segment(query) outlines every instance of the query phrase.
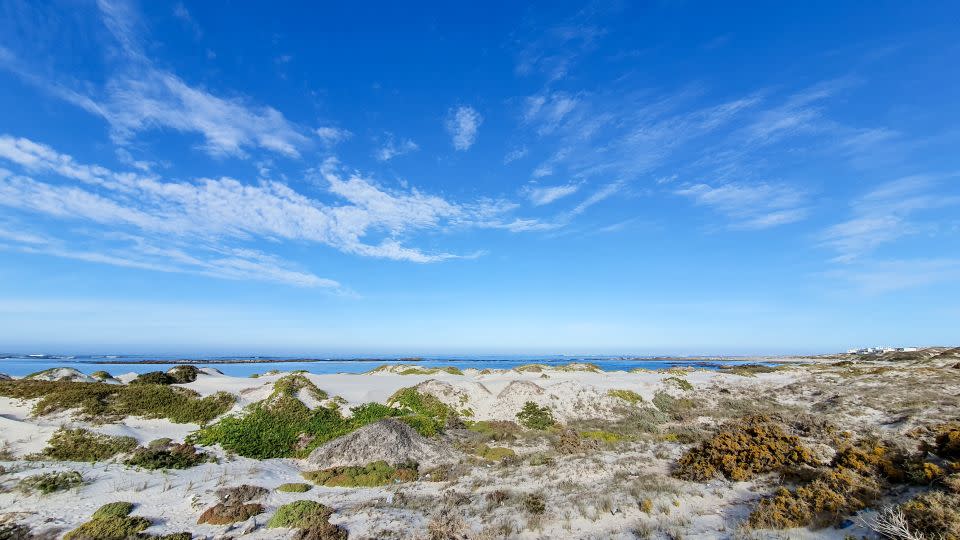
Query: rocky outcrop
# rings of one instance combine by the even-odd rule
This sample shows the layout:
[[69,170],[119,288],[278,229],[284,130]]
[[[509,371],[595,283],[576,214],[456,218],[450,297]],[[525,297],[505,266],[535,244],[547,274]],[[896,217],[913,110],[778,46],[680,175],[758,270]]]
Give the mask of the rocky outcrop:
[[333,440],[315,449],[306,460],[309,464],[323,469],[332,467],[365,465],[377,461],[385,461],[392,464],[407,462],[416,462],[422,467],[429,467],[457,461],[461,455],[441,440],[426,438],[405,423],[394,419],[386,419],[363,427],[351,433]]

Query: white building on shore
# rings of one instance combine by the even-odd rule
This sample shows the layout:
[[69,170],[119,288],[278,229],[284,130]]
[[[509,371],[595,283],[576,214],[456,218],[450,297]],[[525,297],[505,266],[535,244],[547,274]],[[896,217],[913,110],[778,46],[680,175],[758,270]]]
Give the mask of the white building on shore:
[[898,347],[894,348],[890,347],[865,347],[867,348],[850,349],[846,350],[848,354],[873,354],[891,352],[913,352],[920,349],[917,347]]

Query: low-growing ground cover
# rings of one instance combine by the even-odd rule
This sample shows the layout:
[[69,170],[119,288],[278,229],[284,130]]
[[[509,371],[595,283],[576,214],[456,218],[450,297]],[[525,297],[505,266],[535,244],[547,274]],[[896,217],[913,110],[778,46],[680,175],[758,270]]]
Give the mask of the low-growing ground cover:
[[90,519],[65,535],[63,540],[118,540],[145,539],[168,540],[189,540],[194,536],[187,532],[175,533],[159,536],[147,534],[143,532],[152,525],[152,520],[138,516],[129,516],[134,508],[134,504],[127,502],[116,502],[103,505],[92,515]]
[[347,531],[330,523],[329,518],[333,511],[331,508],[314,501],[302,500],[279,507],[267,523],[267,528],[286,528],[299,529],[296,538],[305,540],[309,539],[316,540],[345,540],[349,537]]
[[93,422],[113,422],[129,416],[139,416],[147,418],[165,418],[175,423],[207,423],[231,408],[236,399],[232,394],[220,392],[204,397],[188,389],[157,384],[126,385],[88,382],[52,381],[21,379],[17,380],[0,381],[0,396],[21,399],[37,400],[32,409],[32,414],[42,416],[69,410],[76,410],[80,418]]
[[417,466],[413,464],[405,464],[391,465],[384,461],[377,461],[364,466],[342,467],[336,467],[303,473],[304,478],[319,485],[331,487],[372,487],[416,480],[418,476]]
[[20,480],[17,485],[19,490],[26,493],[32,493],[37,492],[44,495],[80,487],[84,484],[84,480],[81,474],[76,471],[60,471],[43,473],[26,477]]
[[137,445],[137,441],[133,437],[104,435],[79,428],[73,429],[61,428],[51,436],[47,443],[47,447],[40,453],[28,457],[32,459],[45,460],[93,462],[105,460],[120,454],[132,451]]
[[297,482],[292,483],[286,483],[282,484],[275,489],[280,492],[301,493],[309,491],[313,487],[309,484]]
[[213,460],[212,456],[196,450],[193,445],[186,443],[177,444],[164,440],[162,444],[151,444],[146,447],[137,448],[124,463],[127,465],[151,470],[164,469],[185,469]]

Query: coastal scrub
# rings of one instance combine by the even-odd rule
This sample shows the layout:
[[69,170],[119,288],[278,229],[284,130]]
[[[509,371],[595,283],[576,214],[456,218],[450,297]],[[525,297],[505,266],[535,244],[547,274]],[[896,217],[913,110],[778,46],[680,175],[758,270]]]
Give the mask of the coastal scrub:
[[61,428],[50,437],[47,447],[41,452],[29,457],[30,459],[64,461],[91,462],[106,460],[118,454],[130,452],[137,446],[136,438],[124,436],[112,436],[101,434],[78,428],[74,429]]

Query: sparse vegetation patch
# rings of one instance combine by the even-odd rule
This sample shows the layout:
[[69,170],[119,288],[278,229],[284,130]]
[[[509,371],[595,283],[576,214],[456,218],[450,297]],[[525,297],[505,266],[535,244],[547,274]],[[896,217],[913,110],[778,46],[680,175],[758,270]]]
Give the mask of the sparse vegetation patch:
[[282,484],[275,489],[280,492],[284,492],[301,493],[309,491],[312,487],[310,484],[297,482],[298,483],[286,483]]
[[664,384],[672,385],[684,391],[689,391],[694,389],[693,385],[686,380],[682,378],[676,376],[672,376],[664,379]]
[[152,470],[163,469],[186,469],[214,459],[207,454],[197,451],[193,445],[186,443],[179,444],[175,443],[169,443],[162,445],[153,445],[137,448],[125,464]]
[[137,441],[132,437],[105,435],[78,428],[74,429],[61,428],[50,437],[48,445],[41,453],[29,457],[33,459],[64,461],[92,462],[105,460],[113,457],[118,454],[130,452],[137,446]]
[[556,424],[551,411],[547,406],[539,406],[535,403],[531,401],[526,401],[521,410],[516,416],[520,424],[529,429],[545,430]]
[[416,480],[418,476],[416,464],[402,464],[395,466],[390,465],[384,461],[377,461],[364,466],[336,467],[303,473],[304,478],[319,485],[334,487],[372,487]]
[[610,396],[622,400],[632,405],[644,402],[642,396],[636,392],[628,389],[613,389],[606,392]]
[[32,415],[41,416],[75,409],[82,419],[97,422],[114,422],[129,416],[139,416],[147,418],[165,418],[175,423],[207,423],[228,410],[236,400],[232,394],[220,392],[202,398],[195,392],[184,388],[155,384],[124,385],[93,382],[47,381],[22,379],[0,382],[0,395],[20,399],[38,399],[32,410]]
[[176,379],[166,373],[159,371],[155,371],[138,375],[135,379],[130,382],[131,385],[150,384],[168,385],[176,383]]
[[70,470],[71,471],[64,471],[43,473],[26,477],[20,480],[17,487],[22,491],[28,493],[38,492],[45,495],[59,491],[63,491],[79,487],[83,485],[84,481],[82,476],[79,472]]

